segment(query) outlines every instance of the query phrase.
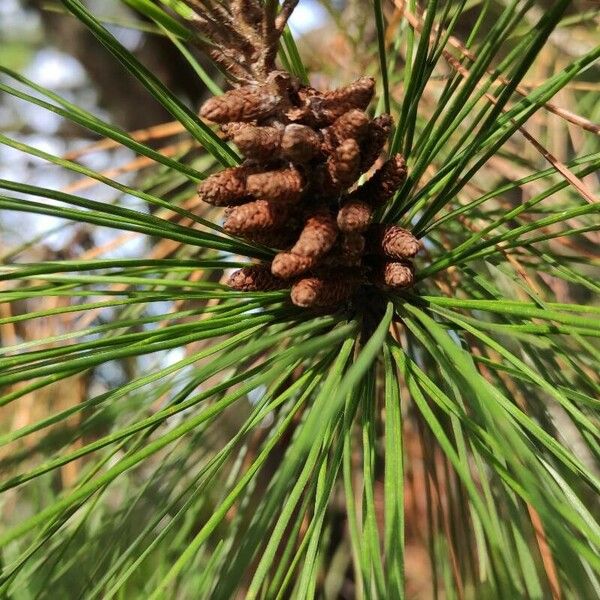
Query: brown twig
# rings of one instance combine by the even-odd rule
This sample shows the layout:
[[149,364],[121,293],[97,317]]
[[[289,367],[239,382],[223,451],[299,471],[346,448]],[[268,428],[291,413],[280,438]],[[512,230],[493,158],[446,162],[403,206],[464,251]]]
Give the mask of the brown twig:
[[277,32],[281,35],[293,11],[296,7],[299,1],[300,0],[285,0],[278,15],[275,22]]

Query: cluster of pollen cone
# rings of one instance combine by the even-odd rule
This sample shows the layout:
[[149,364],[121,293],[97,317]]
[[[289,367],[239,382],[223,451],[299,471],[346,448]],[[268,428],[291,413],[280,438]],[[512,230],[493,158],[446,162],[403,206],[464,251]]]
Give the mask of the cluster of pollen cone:
[[[344,88],[323,92],[301,85],[287,73],[274,70],[264,83],[240,87],[207,101],[201,108],[201,117],[219,124],[226,138],[232,140],[246,159],[240,166],[224,170],[207,178],[199,187],[200,198],[213,206],[226,206],[224,228],[228,233],[279,250],[271,262],[245,267],[232,275],[228,283],[234,290],[267,291],[291,287],[291,301],[299,307],[334,308],[345,303],[364,285],[390,291],[410,287],[414,281],[414,267],[410,260],[420,250],[420,243],[410,232],[397,226],[373,223],[373,213],[391,198],[406,178],[406,166],[402,155],[396,155],[383,162],[379,160],[392,125],[389,114],[370,119],[365,112],[374,94],[374,79],[364,77]],[[356,185],[360,177],[378,166],[362,185]]]

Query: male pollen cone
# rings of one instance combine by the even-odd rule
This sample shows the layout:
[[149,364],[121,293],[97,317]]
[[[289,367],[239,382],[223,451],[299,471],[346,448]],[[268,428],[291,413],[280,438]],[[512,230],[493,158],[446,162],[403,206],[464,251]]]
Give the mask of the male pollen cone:
[[215,123],[226,123],[234,121],[251,121],[268,117],[279,109],[283,99],[268,87],[264,86],[246,86],[231,90],[222,95],[211,98],[204,103],[200,111],[200,116]]
[[372,177],[355,191],[352,195],[370,204],[374,207],[379,207],[386,203],[394,194],[405,180],[407,174],[405,158],[400,154],[397,154],[384,163],[382,167],[375,172]]
[[357,278],[346,278],[334,275],[332,272],[329,276],[314,276],[301,279],[292,285],[291,294],[291,300],[297,306],[304,308],[328,308],[336,306],[349,299],[361,283]]
[[374,79],[368,77],[364,77],[347,86],[319,94],[315,94],[308,96],[305,100],[309,108],[308,113],[313,124],[318,127],[321,127],[332,124],[337,119],[352,109],[359,109],[364,110],[373,98],[375,86]]
[[294,242],[297,237],[297,229],[293,228],[287,228],[283,229],[256,231],[240,234],[246,239],[252,242],[264,245],[271,248],[280,249],[288,248]]
[[242,291],[271,291],[286,288],[288,283],[274,276],[270,271],[268,265],[252,265],[241,269],[233,273],[228,281],[228,286],[235,290]]
[[414,267],[411,262],[405,261],[399,262],[389,262],[385,263],[378,268],[376,274],[376,282],[380,285],[386,286],[393,289],[402,289],[410,287],[414,284],[414,276],[415,272]]
[[331,182],[330,187],[332,193],[339,193],[345,188],[350,186],[360,176],[360,148],[355,139],[348,139],[336,148],[334,155],[330,156],[327,162],[327,169]]
[[300,256],[314,258],[319,258],[325,255],[333,247],[338,235],[338,231],[335,219],[331,213],[327,210],[321,210],[307,218],[303,229],[296,243],[289,252]]
[[364,76],[344,87],[328,91],[322,92],[321,99],[323,105],[330,107],[337,105],[347,105],[364,110],[369,104],[374,96],[375,86],[375,78]]
[[271,272],[277,277],[284,279],[290,279],[307,271],[315,267],[318,262],[318,258],[302,256],[288,252],[281,252],[274,257],[271,266]]
[[421,250],[421,243],[411,232],[396,225],[377,225],[372,227],[370,231],[373,234],[368,238],[370,239],[369,250],[374,254],[379,254],[391,259],[400,260],[414,257]]
[[347,139],[351,138],[360,141],[368,131],[369,125],[369,119],[365,112],[359,109],[354,109],[347,112],[337,119],[325,132],[326,136],[334,143],[340,143]]
[[341,236],[341,242],[340,246],[345,253],[354,257],[359,257],[363,255],[366,243],[364,236],[359,233],[346,233]]
[[363,173],[368,171],[374,164],[380,155],[384,147],[393,124],[393,118],[387,114],[383,114],[371,121],[367,130],[361,143],[361,162],[360,169]]
[[290,213],[289,205],[266,200],[258,200],[256,201],[247,203],[229,210],[224,223],[224,228],[228,233],[239,234],[269,230],[278,228],[284,226]]
[[284,129],[275,127],[259,127],[245,123],[244,126],[236,128],[231,135],[233,141],[244,156],[258,160],[272,159],[278,153]]
[[216,206],[220,206],[238,204],[247,200],[246,182],[248,175],[252,171],[245,166],[228,168],[223,170],[210,176],[201,183],[198,188],[198,194],[201,200],[209,204]]
[[[291,299],[297,306],[331,309],[342,305],[366,284],[365,297],[375,292],[374,303],[380,295],[374,285],[386,291],[408,287],[414,283],[414,269],[409,260],[420,250],[419,241],[408,231],[396,226],[372,225],[376,211],[398,191],[407,177],[405,160],[399,154],[385,162],[382,155],[393,126],[392,116],[384,114],[373,119],[365,112],[375,95],[375,79],[364,76],[346,86],[324,92],[303,84],[297,77],[276,67],[277,49],[288,19],[299,0],[229,0],[183,0],[196,15],[195,26],[209,44],[208,53],[235,82],[236,88],[206,101],[200,109],[200,116],[219,125],[223,138],[234,143],[245,160],[240,166],[226,169],[204,180],[198,187],[199,198],[210,205],[225,206],[224,231],[275,251],[272,261],[239,269],[228,282],[235,290],[264,291],[292,286]],[[371,177],[365,185],[356,185],[361,173]]]
[[373,212],[373,208],[367,203],[361,200],[350,200],[339,209],[337,216],[337,224],[340,230],[344,232],[364,232],[370,225]]
[[320,151],[321,141],[317,133],[309,127],[304,125],[292,123],[286,126],[281,141],[281,149],[282,155],[292,161],[302,163],[309,161]]
[[278,201],[286,203],[294,203],[300,200],[304,189],[304,178],[298,169],[291,167],[282,169],[249,175],[246,184],[246,188],[249,194],[256,198]]

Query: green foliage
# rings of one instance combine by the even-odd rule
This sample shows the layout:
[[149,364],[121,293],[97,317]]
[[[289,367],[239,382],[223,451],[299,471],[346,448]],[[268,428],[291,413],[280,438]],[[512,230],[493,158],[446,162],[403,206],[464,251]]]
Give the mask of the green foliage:
[[[380,218],[412,227],[424,240],[425,252],[417,261],[419,284],[406,295],[385,297],[382,309],[360,307],[320,316],[288,305],[286,292],[235,293],[221,283],[223,272],[273,252],[226,235],[217,215],[188,202],[205,173],[238,162],[237,154],[108,31],[80,0],[62,0],[65,10],[85,24],[106,49],[179,122],[191,149],[169,156],[3,65],[0,88],[6,95],[56,114],[151,161],[153,171],[129,186],[76,160],[53,155],[10,135],[0,135],[0,143],[120,193],[114,203],[18,181],[0,180],[0,210],[64,218],[59,228],[81,225],[132,233],[154,249],[169,240],[169,252],[125,259],[97,255],[50,260],[26,258],[40,238],[0,253],[0,384],[3,520],[0,536],[3,598],[37,598],[404,598],[417,577],[411,552],[427,549],[428,598],[592,598],[600,596],[600,527],[597,523],[600,371],[597,240],[600,206],[590,189],[600,165],[599,127],[589,120],[600,116],[597,90],[569,92],[576,105],[557,112],[553,99],[573,82],[598,81],[599,45],[566,62],[535,86],[522,86],[533,69],[554,52],[553,35],[599,18],[596,8],[577,19],[568,0],[554,1],[542,12],[533,0],[408,0],[409,19],[399,17],[392,4],[376,0],[366,10],[374,34],[370,43],[353,39],[358,60],[379,80],[379,112],[391,109],[397,124],[389,152],[404,151],[409,163],[409,179]],[[223,88],[192,50],[195,33],[186,23],[189,13],[178,1],[124,0],[178,48],[213,94]],[[548,114],[567,121],[580,140],[563,163],[548,151],[535,158],[523,150],[522,128],[539,127],[538,144],[551,143],[554,125],[538,126]],[[308,71],[290,31],[285,32],[280,53],[281,63],[304,80]],[[125,370],[122,380],[89,386],[103,368],[118,370]],[[12,418],[23,407],[34,406],[26,423]],[[346,19],[325,2],[341,28]]]

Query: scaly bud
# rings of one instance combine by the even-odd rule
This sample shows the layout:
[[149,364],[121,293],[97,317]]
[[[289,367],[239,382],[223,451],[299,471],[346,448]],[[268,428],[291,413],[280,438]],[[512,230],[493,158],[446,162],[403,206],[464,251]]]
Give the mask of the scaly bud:
[[304,178],[300,172],[294,167],[282,169],[249,175],[247,179],[246,188],[249,194],[256,198],[268,200],[272,200],[291,204],[299,201],[304,190]]
[[378,254],[394,260],[400,260],[414,257],[418,253],[421,248],[421,243],[411,232],[396,225],[376,225],[370,230],[369,241],[369,251],[374,254]]
[[344,232],[362,232],[366,230],[370,224],[373,212],[373,208],[365,202],[360,200],[350,200],[339,209],[337,216],[337,224],[340,230]]
[[289,205],[265,200],[256,200],[231,209],[228,213],[225,220],[224,227],[225,231],[237,235],[283,227],[290,214],[290,210]]
[[245,86],[228,91],[224,95],[212,97],[204,103],[200,111],[200,116],[215,123],[225,123],[233,121],[251,121],[265,118],[273,114],[281,107],[283,100],[281,96],[275,92],[271,86]]
[[288,283],[274,276],[271,272],[268,265],[261,264],[245,267],[233,273],[229,279],[227,285],[234,290],[243,291],[269,291],[286,288]]

